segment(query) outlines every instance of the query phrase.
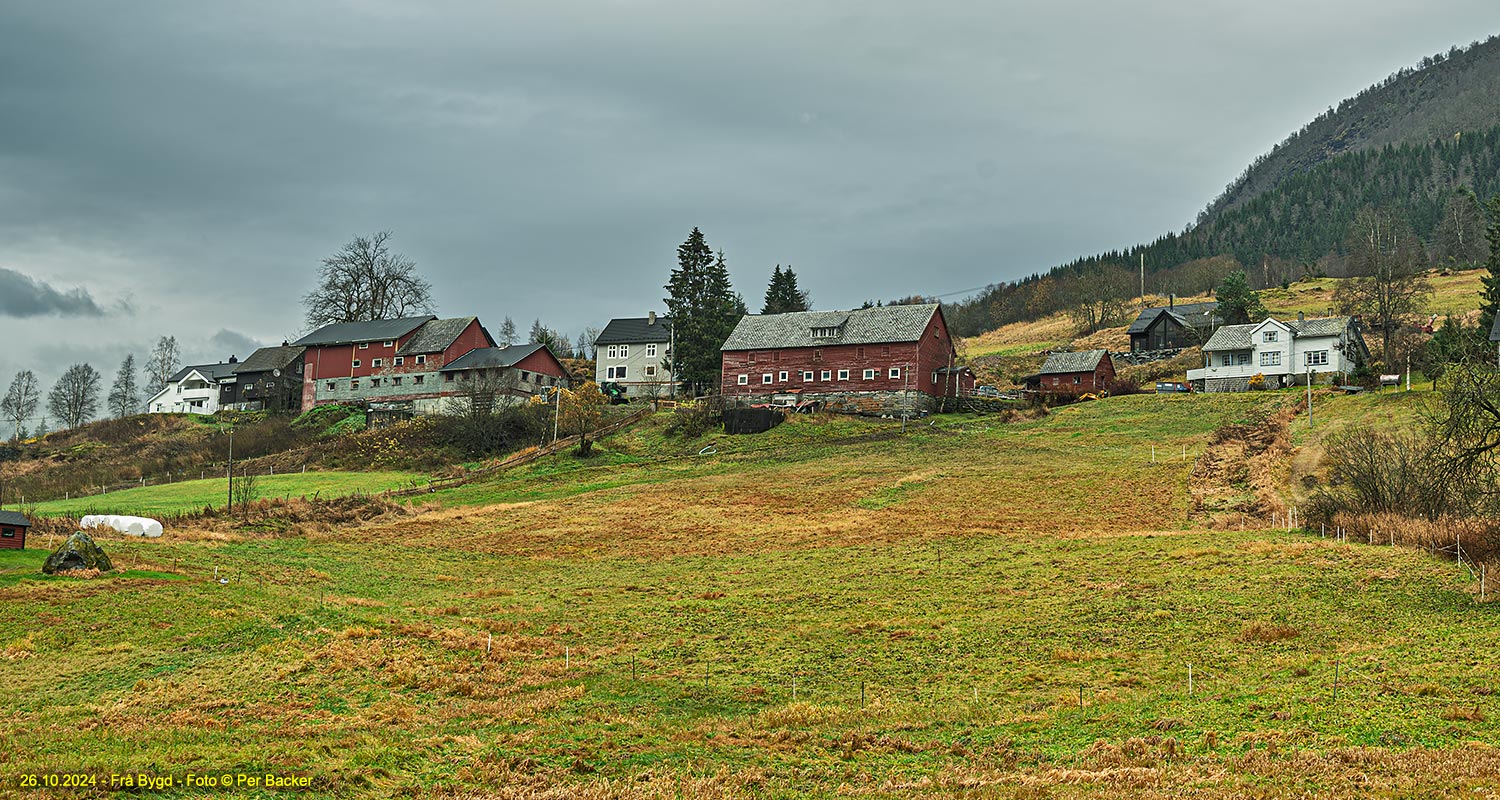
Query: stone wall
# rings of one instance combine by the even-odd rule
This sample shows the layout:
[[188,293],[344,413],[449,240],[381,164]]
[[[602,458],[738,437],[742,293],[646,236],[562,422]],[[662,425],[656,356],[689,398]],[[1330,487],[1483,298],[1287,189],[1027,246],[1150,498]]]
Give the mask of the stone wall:
[[[797,395],[800,402],[817,401],[822,403],[825,410],[837,413],[900,417],[903,413],[914,417],[925,411],[930,413],[938,410],[942,399],[914,390],[843,392],[818,393],[805,391]],[[772,403],[777,396],[785,397],[784,392],[748,395],[739,395],[725,399],[730,405],[741,404]]]

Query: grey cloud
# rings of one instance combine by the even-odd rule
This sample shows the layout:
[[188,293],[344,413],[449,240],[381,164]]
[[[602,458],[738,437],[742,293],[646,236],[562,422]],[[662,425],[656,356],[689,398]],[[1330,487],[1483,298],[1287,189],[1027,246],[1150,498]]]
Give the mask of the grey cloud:
[[50,285],[15,270],[0,268],[0,315],[16,317],[30,317],[48,315],[79,316],[99,316],[104,313],[86,289],[80,288],[59,290]]

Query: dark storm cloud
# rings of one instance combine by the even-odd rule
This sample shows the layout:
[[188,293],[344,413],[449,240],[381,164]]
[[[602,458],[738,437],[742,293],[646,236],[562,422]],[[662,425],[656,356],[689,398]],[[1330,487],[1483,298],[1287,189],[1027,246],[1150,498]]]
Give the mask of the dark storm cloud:
[[[136,313],[110,316],[116,339],[143,343],[173,334],[206,360],[296,335],[317,262],[353,236],[387,228],[433,283],[440,314],[477,314],[494,329],[507,314],[525,328],[534,317],[571,335],[615,316],[658,309],[676,246],[696,224],[726,253],[736,286],[755,307],[774,263],[791,263],[822,308],[918,293],[944,293],[1021,276],[1076,256],[1129,245],[1182,226],[1251,160],[1328,106],[1426,55],[1500,30],[1500,11],[1491,0],[1267,2],[1036,2],[916,4],[883,0],[738,4],[452,2],[437,8],[397,2],[17,2],[0,15],[0,260],[54,286],[86,286],[106,309],[126,297]],[[3,366],[27,365],[43,338],[72,335],[83,348],[96,331],[21,328],[0,332],[19,343]],[[242,331],[243,340],[213,341],[218,330]]]
[[15,270],[0,268],[0,316],[31,317],[52,314],[70,316],[99,316],[104,312],[86,290],[79,288],[60,290]]

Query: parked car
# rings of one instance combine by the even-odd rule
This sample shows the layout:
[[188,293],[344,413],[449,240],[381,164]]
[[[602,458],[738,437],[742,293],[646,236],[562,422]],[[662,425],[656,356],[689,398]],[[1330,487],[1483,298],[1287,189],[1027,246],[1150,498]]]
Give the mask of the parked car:
[[975,388],[974,392],[976,396],[993,398],[997,398],[1001,396],[998,388],[992,385],[980,385]]
[[1160,381],[1156,383],[1156,393],[1187,393],[1193,391],[1187,383],[1166,381]]

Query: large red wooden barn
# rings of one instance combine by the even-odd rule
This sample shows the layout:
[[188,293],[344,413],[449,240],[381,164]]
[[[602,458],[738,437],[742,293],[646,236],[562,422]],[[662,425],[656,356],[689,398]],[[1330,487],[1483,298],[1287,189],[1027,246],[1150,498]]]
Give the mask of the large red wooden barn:
[[[500,348],[476,317],[445,319],[426,317],[330,324],[291,344],[304,348],[303,408],[340,403],[376,404],[385,409],[399,408],[414,414],[442,413],[445,400],[463,393],[464,378],[496,377],[510,369],[515,372],[502,382],[507,393],[530,394],[567,383],[567,373],[549,351],[544,356],[531,351],[511,353],[517,358],[501,358],[496,355],[516,348]],[[485,362],[483,366],[467,369],[455,369],[464,360]]]
[[786,397],[820,402],[832,410],[865,413],[907,413],[935,408],[939,398],[968,394],[973,388],[973,373],[957,365],[955,348],[939,304],[887,306],[848,311],[801,312],[772,315],[750,315],[742,318],[722,348],[721,393],[726,397],[749,402],[772,401]]

